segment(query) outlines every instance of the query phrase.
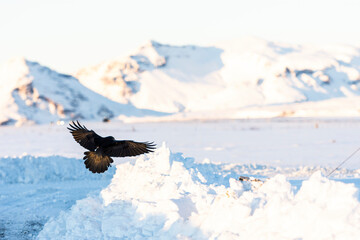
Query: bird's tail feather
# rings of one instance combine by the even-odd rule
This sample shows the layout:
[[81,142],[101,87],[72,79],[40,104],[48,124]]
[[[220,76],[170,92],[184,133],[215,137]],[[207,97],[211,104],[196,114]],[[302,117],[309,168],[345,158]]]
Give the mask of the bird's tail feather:
[[83,153],[85,154],[85,155],[83,159],[86,161],[84,163],[89,170],[94,173],[102,173],[106,171],[113,161],[113,160],[111,157],[101,154],[101,152],[98,152],[88,151]]

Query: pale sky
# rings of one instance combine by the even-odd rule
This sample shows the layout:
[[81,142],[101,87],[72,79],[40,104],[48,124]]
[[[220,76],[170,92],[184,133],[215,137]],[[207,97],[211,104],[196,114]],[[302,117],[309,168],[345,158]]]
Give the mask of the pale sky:
[[96,64],[106,60],[127,55],[139,47],[148,40],[152,39],[161,43],[178,45],[189,44],[205,46],[226,40],[232,40],[245,36],[257,36],[268,40],[292,43],[338,43],[360,45],[360,32],[359,19],[360,1],[356,0],[225,0],[218,1],[204,0],[184,0],[180,1],[162,0],[93,0],[0,0],[0,64],[13,57],[23,56],[30,60],[37,61],[58,71],[66,73],[73,73],[82,67]]

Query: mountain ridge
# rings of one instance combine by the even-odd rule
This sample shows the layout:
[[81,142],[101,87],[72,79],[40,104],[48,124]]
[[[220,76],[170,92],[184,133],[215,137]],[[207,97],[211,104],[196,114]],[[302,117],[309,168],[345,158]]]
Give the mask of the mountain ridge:
[[133,116],[143,116],[152,114],[156,115],[155,111],[150,111],[138,109],[130,104],[123,104],[112,101],[103,96],[96,93],[83,86],[75,77],[57,72],[36,62],[29,61],[22,57],[10,60],[0,67],[0,86],[1,92],[0,105],[3,110],[0,116],[0,125],[6,125],[30,123],[43,123],[56,122],[60,120],[82,119],[87,120],[101,120],[105,118],[113,118],[120,115]]
[[176,46],[149,41],[127,56],[111,60],[92,66],[80,69],[74,76],[59,73],[37,63],[21,58],[13,59],[0,66],[0,108],[4,110],[0,116],[0,124],[42,123],[73,119],[100,120],[106,118],[123,118],[158,119],[166,115],[163,119],[172,120],[178,118],[183,120],[191,116],[211,116],[211,118],[221,118],[285,116],[314,116],[319,106],[334,105],[334,100],[346,104],[345,111],[332,107],[325,111],[327,116],[333,112],[334,117],[345,113],[357,117],[360,112],[358,104],[352,104],[360,95],[360,49],[350,46],[337,45],[333,46],[320,46],[294,45],[272,42],[255,38],[244,38],[238,40],[205,47],[192,45]]
[[[166,45],[151,41],[145,44],[126,58],[135,67],[126,75],[119,74],[123,60],[110,60],[95,66],[98,70],[87,68],[81,70],[76,75],[80,82],[91,89],[104,93],[112,100],[120,102],[131,102],[134,106],[172,113],[185,111],[192,112],[196,111],[217,110],[302,102],[307,101],[317,101],[340,97],[359,96],[360,68],[360,50],[354,47],[344,46],[318,47],[299,45],[280,44],[255,38],[246,38],[233,42],[228,42],[211,47],[205,47],[189,45],[185,46],[176,46]],[[121,85],[113,81],[110,85],[103,79],[120,77],[125,76]],[[155,65],[148,59],[155,59],[162,64]],[[127,89],[126,94],[120,95],[121,89]],[[157,89],[163,87],[162,97]],[[119,89],[113,91],[115,85]],[[137,87],[132,89],[129,85]]]

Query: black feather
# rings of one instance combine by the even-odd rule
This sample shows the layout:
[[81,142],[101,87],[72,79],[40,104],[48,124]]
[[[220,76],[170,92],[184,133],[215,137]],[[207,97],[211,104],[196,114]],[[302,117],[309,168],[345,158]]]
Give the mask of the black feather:
[[90,151],[85,152],[84,163],[87,168],[94,173],[101,173],[106,171],[113,161],[112,157],[121,157],[134,156],[146,153],[153,152],[156,146],[153,142],[137,142],[130,140],[116,140],[112,137],[102,137],[97,134],[92,130],[88,130],[84,125],[81,125],[77,120],[76,122],[72,121],[67,128],[73,136],[74,140],[82,146]]

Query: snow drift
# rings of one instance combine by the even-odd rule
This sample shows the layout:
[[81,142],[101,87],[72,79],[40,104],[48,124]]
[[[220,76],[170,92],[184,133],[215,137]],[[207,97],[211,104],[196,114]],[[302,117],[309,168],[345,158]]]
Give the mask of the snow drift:
[[[321,176],[320,172],[314,173],[308,180],[304,181],[301,187],[296,193],[284,175],[277,175],[267,180],[264,184],[252,185],[238,181],[234,178],[226,178],[215,171],[201,171],[191,158],[184,158],[179,154],[172,154],[164,144],[154,153],[139,157],[134,164],[128,163],[119,165],[110,185],[101,191],[100,195],[79,200],[71,209],[46,223],[38,238],[43,239],[179,239],[325,239],[357,239],[360,234],[360,205],[357,199],[357,190],[353,185],[333,181]],[[218,175],[217,182],[212,181],[214,175]]]
[[84,161],[78,159],[59,156],[37,157],[29,155],[26,155],[21,157],[10,157],[0,158],[0,184],[12,184],[19,183],[28,184],[50,182],[72,181],[81,180],[95,180],[110,179],[115,172],[115,168],[110,168],[106,173],[99,175],[92,174],[89,170],[85,168]]
[[[76,75],[81,83],[93,90],[105,95],[115,101],[124,103],[129,101],[137,107],[166,112],[183,112],[218,111],[217,115],[221,117],[223,110],[236,110],[256,106],[265,106],[277,104],[292,104],[300,102],[319,101],[337,98],[348,98],[360,96],[360,50],[354,47],[346,46],[302,46],[271,42],[255,38],[244,38],[236,41],[220,43],[213,47],[190,46],[176,46],[166,45],[151,41],[141,47],[130,56],[114,60],[110,60],[98,65],[80,70]],[[360,114],[357,109],[354,114]]]
[[99,120],[116,117],[120,115],[131,116],[140,116],[157,114],[151,111],[140,110],[129,104],[121,104],[110,100],[105,97],[90,90],[85,87],[74,77],[56,72],[35,62],[28,61],[23,58],[15,58],[0,66],[0,125],[30,123],[45,123],[54,122],[64,119],[76,119]]

